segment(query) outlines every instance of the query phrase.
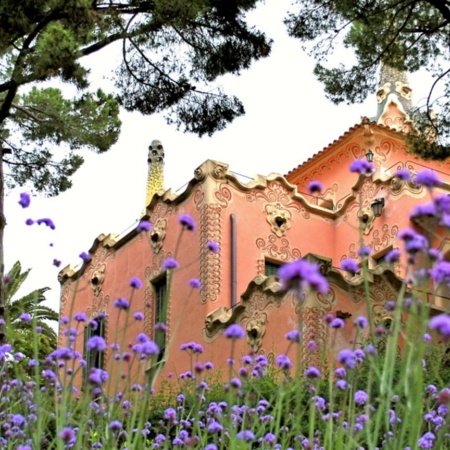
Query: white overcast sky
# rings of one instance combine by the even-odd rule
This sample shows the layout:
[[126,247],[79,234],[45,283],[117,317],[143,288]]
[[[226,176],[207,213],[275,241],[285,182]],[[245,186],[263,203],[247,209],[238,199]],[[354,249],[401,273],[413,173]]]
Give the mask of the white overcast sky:
[[[276,172],[285,174],[336,139],[364,116],[373,117],[376,112],[376,99],[374,94],[362,105],[336,106],[326,99],[321,84],[316,81],[312,72],[314,61],[303,52],[299,41],[289,38],[282,20],[290,5],[290,0],[268,0],[251,13],[251,20],[275,40],[270,57],[254,64],[239,76],[225,76],[216,82],[228,93],[237,95],[244,102],[246,114],[212,137],[202,138],[176,131],[174,127],[166,125],[162,115],[144,117],[139,114],[122,113],[123,128],[118,142],[110,151],[102,155],[84,153],[85,163],[73,178],[73,188],[55,198],[32,198],[31,208],[22,210],[17,203],[22,188],[7,195],[5,210],[8,223],[5,234],[5,261],[7,271],[16,260],[21,260],[23,268],[31,268],[31,274],[21,293],[25,294],[35,288],[47,286],[52,289],[48,294],[49,305],[58,311],[60,288],[57,278],[59,269],[52,266],[53,257],[62,260],[62,268],[69,264],[80,264],[79,254],[89,249],[99,234],[119,233],[136,224],[144,208],[147,172],[147,147],[153,139],[161,140],[165,149],[165,187],[176,191],[192,178],[195,168],[209,158],[229,164],[231,171],[251,177]],[[108,68],[113,67],[116,56],[114,52],[104,52],[101,62],[97,55],[92,63],[94,83],[107,85]],[[23,223],[28,218],[50,217],[56,225],[55,232],[43,226],[28,227]],[[426,86],[410,77],[415,103],[420,100]],[[349,58],[344,53],[336,59]]]

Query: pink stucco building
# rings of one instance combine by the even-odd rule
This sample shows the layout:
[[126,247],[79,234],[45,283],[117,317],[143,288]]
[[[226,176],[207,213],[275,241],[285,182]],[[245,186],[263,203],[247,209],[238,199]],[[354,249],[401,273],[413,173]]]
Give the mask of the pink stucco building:
[[[365,118],[345,132],[327,147],[284,176],[275,173],[243,183],[223,163],[209,160],[198,166],[184,192],[178,195],[162,189],[164,148],[157,140],[151,144],[149,156],[149,179],[147,205],[143,220],[149,220],[153,227],[151,232],[132,231],[123,236],[99,235],[90,249],[91,259],[78,268],[68,267],[61,271],[61,316],[70,316],[75,312],[85,312],[90,319],[100,319],[101,326],[95,330],[85,327],[86,338],[96,333],[103,335],[109,344],[134,345],[138,334],[144,332],[159,344],[161,353],[151,361],[135,362],[131,370],[137,380],[161,370],[160,379],[190,370],[190,359],[178,351],[181,344],[194,341],[203,346],[202,360],[223,366],[230,353],[231,342],[223,336],[224,328],[233,323],[242,324],[247,338],[237,343],[234,356],[254,352],[270,356],[285,351],[287,345],[284,335],[299,325],[305,341],[313,338],[319,345],[326,346],[328,329],[323,319],[327,314],[343,318],[348,325],[337,337],[336,348],[343,347],[355,339],[353,319],[366,314],[368,304],[376,324],[388,324],[389,314],[384,307],[385,302],[395,296],[402,282],[405,262],[388,263],[384,257],[391,250],[403,247],[396,234],[406,227],[412,227],[428,237],[430,244],[450,256],[448,230],[431,218],[418,216],[411,220],[409,214],[416,205],[430,200],[428,189],[413,182],[415,174],[427,168],[433,170],[443,182],[436,192],[443,194],[450,192],[450,162],[425,162],[408,153],[404,137],[413,125],[408,115],[411,92],[403,76],[385,70],[377,97],[379,109],[375,119]],[[276,275],[277,267],[301,258],[317,263],[330,284],[327,294],[306,292],[300,302],[292,293],[282,293]],[[369,299],[367,303],[362,273],[351,275],[340,269],[341,260],[351,258],[361,261],[358,251],[362,244],[370,248],[368,259]],[[102,359],[84,349],[83,339],[77,338],[76,347],[88,359],[88,367],[112,367],[116,376],[126,368],[114,359],[115,351],[109,348]],[[450,301],[438,286],[422,286],[427,301],[434,310],[450,310]],[[372,155],[375,171],[367,176],[349,172],[349,165],[358,158],[364,160]],[[183,229],[178,218],[187,213],[196,223],[195,230]],[[128,312],[113,305],[122,296],[131,301]],[[309,193],[308,186],[315,179],[323,185],[322,193]],[[180,268],[166,270],[163,264],[169,258],[175,258]],[[141,289],[130,288],[129,280],[138,276],[144,284]],[[403,180],[395,174],[405,168],[411,176],[411,180]],[[218,243],[220,251],[214,253],[206,246],[210,242]],[[199,279],[202,286],[199,290],[189,286],[193,278]],[[162,321],[167,327],[167,331],[155,330],[154,325]],[[133,318],[136,312],[143,314],[143,321]]]

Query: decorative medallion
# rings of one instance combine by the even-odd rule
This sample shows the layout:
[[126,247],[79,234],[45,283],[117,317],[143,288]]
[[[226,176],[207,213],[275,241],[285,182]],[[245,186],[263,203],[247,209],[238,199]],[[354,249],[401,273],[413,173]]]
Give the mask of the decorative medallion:
[[267,215],[267,220],[276,236],[279,237],[285,236],[286,232],[291,226],[291,221],[292,215],[290,211],[282,207],[278,202],[277,204],[269,204],[265,206],[265,211]]
[[159,253],[162,247],[166,234],[167,224],[167,220],[159,218],[154,224],[153,228],[150,234],[150,244],[152,248],[155,255]]
[[91,287],[93,291],[94,296],[96,297],[99,295],[102,288],[103,283],[105,279],[105,274],[106,266],[107,265],[103,264],[95,268],[92,274],[90,282]]

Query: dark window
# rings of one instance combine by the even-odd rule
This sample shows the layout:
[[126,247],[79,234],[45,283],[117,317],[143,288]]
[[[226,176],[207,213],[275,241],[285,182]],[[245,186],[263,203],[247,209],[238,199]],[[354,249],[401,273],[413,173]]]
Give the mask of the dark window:
[[265,260],[265,276],[270,276],[272,275],[276,276],[278,275],[278,271],[281,265],[281,264]]
[[91,326],[91,324],[87,324],[84,329],[84,358],[86,362],[85,374],[89,374],[92,368],[97,368],[104,369],[104,352],[101,352],[87,349],[87,343],[90,338],[94,336],[105,338],[106,319],[103,317],[100,318],[98,317],[94,319],[97,324],[96,328]]
[[[154,318],[155,324],[161,323],[166,324],[167,318],[167,278],[165,274],[163,277],[152,283],[154,288],[155,296],[155,314]],[[158,360],[161,360],[164,354],[166,341],[166,335],[165,331],[157,328],[155,332],[154,339],[160,350]]]

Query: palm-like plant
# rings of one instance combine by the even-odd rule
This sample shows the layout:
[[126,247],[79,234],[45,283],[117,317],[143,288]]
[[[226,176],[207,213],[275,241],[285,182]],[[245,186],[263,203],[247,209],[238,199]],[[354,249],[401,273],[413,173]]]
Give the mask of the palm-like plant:
[[[14,298],[21,286],[29,275],[30,269],[22,272],[21,262],[17,261],[9,272],[5,278],[5,305],[7,336],[8,342],[12,345],[15,352],[20,352],[30,358],[35,358],[34,341],[34,333],[39,326],[41,331],[38,335],[38,355],[40,360],[57,347],[57,335],[54,329],[49,325],[49,321],[58,321],[58,313],[42,303],[46,300],[45,293],[50,289],[47,287],[37,289],[22,297],[17,299]],[[32,317],[30,321],[23,320],[20,316],[24,313],[28,313]]]

